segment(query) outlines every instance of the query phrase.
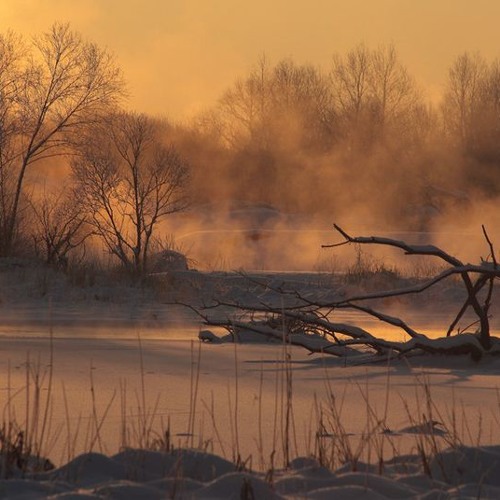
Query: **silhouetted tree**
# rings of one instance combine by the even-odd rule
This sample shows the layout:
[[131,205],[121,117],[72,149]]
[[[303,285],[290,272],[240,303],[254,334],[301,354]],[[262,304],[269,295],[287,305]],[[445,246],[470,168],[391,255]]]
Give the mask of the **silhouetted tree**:
[[264,56],[246,78],[240,79],[226,91],[220,100],[214,114],[204,115],[225,139],[234,159],[228,162],[227,175],[229,180],[236,179],[236,196],[244,196],[247,200],[279,203],[283,197],[280,193],[295,170],[301,166],[297,161],[297,155],[325,152],[329,149],[333,135],[331,132],[333,105],[328,81],[317,68],[309,65],[298,65],[289,58],[271,66]]
[[333,60],[333,65],[330,76],[333,87],[333,93],[336,105],[341,115],[346,122],[345,127],[349,127],[358,128],[362,113],[364,113],[370,100],[370,87],[371,55],[369,49],[364,45],[360,45],[350,51],[343,57],[338,54],[334,55]]
[[230,146],[237,148],[250,142],[261,148],[266,148],[268,144],[266,134],[266,120],[269,116],[269,112],[271,92],[270,70],[266,58],[262,57],[246,78],[240,78],[223,94],[218,103],[218,113],[220,117],[220,123],[223,124],[222,135]]
[[138,277],[147,271],[150,248],[158,224],[168,215],[183,210],[187,207],[186,186],[188,179],[188,167],[173,148],[164,145],[162,141],[163,131],[159,125],[147,116],[129,113],[120,113],[109,118],[106,125],[94,130],[81,147],[80,156],[72,161],[73,173],[78,189],[89,214],[88,221],[111,254],[117,257],[126,269]]
[[465,147],[473,133],[472,126],[475,120],[475,115],[479,111],[481,102],[483,98],[488,70],[487,62],[478,54],[472,55],[468,53],[464,53],[457,57],[449,69],[448,81],[444,99],[444,114],[445,124],[447,128],[458,140],[460,145]]
[[481,88],[480,101],[474,114],[471,130],[473,133],[469,144],[469,148],[477,159],[483,162],[495,165],[497,172],[500,167],[500,61],[497,59],[488,65],[487,72],[481,84]]
[[79,247],[91,236],[92,232],[86,222],[85,208],[82,203],[82,198],[76,190],[66,186],[50,191],[44,191],[31,200],[34,216],[32,233],[35,244],[35,251],[42,256],[46,263],[66,269],[70,252]]
[[345,56],[335,55],[330,76],[333,94],[343,128],[342,134],[355,149],[368,149],[381,140],[385,139],[393,133],[407,131],[416,116],[416,110],[423,107],[415,82],[399,59],[395,48],[391,45],[372,50],[362,44],[349,51]]
[[54,24],[48,32],[34,38],[32,43],[25,45],[19,36],[8,33],[0,37],[0,255],[4,256],[12,253],[16,240],[27,175],[35,165],[48,158],[67,153],[73,137],[116,104],[123,93],[123,83],[121,75],[110,54],[91,43],[84,40],[66,24]]
[[460,155],[462,164],[466,167],[464,171],[464,182],[479,187],[486,195],[496,195],[500,190],[500,65],[498,59],[490,63],[478,54],[462,53],[451,65],[445,94],[442,107],[444,124],[448,140],[456,154]]
[[273,126],[272,138],[280,139],[285,148],[294,148],[306,151],[312,149],[323,150],[331,143],[328,139],[333,113],[333,102],[331,92],[327,80],[318,69],[310,65],[297,65],[290,59],[281,61],[273,68],[271,82],[272,104],[270,108],[272,115],[268,120]]

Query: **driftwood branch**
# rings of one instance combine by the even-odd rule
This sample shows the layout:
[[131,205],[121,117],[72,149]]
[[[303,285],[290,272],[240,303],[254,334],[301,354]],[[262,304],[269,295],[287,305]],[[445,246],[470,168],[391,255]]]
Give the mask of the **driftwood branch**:
[[[492,301],[494,280],[500,277],[500,268],[495,257],[494,247],[484,226],[483,234],[488,245],[491,262],[487,260],[478,265],[467,264],[434,245],[412,245],[402,241],[374,236],[366,237],[353,237],[336,224],[333,228],[343,237],[343,241],[332,245],[324,245],[325,248],[333,248],[352,243],[382,245],[400,249],[408,255],[433,256],[443,261],[449,266],[438,275],[422,283],[400,289],[355,295],[350,297],[327,301],[303,296],[299,290],[288,291],[254,279],[253,283],[270,290],[282,297],[295,298],[296,302],[290,305],[283,302],[277,307],[260,298],[255,305],[216,300],[202,312],[194,308],[206,325],[224,328],[235,336],[239,332],[246,331],[305,348],[311,353],[320,353],[338,356],[355,356],[360,354],[360,345],[374,353],[388,355],[392,353],[405,354],[416,351],[433,353],[468,354],[477,360],[486,353],[500,354],[500,343],[491,337],[488,312]],[[455,316],[443,337],[436,339],[417,331],[401,319],[361,303],[374,300],[422,293],[456,274],[460,277],[467,293],[467,298]],[[403,330],[410,339],[398,342],[376,337],[366,330],[357,326],[335,321],[335,311],[344,309],[351,309],[368,315],[386,324]],[[479,326],[478,334],[469,333],[457,335],[451,335],[469,307],[475,312]],[[227,317],[207,316],[206,311],[230,310],[238,315],[229,313]],[[479,295],[488,284],[485,298],[480,300]]]
[[[365,244],[374,244],[390,246],[401,249],[408,255],[424,255],[435,256],[454,266],[458,267],[463,266],[462,262],[456,258],[448,254],[439,248],[432,245],[410,245],[403,241],[380,237],[373,236],[367,237],[352,237],[336,224],[334,224],[335,230],[341,234],[346,240],[342,244],[350,243]],[[324,245],[323,248],[330,248],[338,245]]]
[[[344,243],[371,244],[383,245],[401,249],[408,255],[433,256],[438,258],[449,264],[451,268],[444,272],[441,277],[435,278],[439,281],[448,275],[456,274],[460,275],[468,295],[467,301],[459,312],[455,320],[448,330],[447,335],[450,336],[450,329],[455,327],[457,322],[463,315],[468,307],[472,308],[478,319],[480,327],[479,332],[479,339],[485,349],[490,349],[491,341],[488,312],[491,302],[491,296],[493,292],[493,280],[500,276],[499,270],[496,264],[494,248],[484,227],[483,232],[489,246],[491,255],[493,259],[493,266],[488,262],[483,261],[481,266],[466,265],[458,259],[439,248],[433,245],[410,245],[403,241],[373,236],[369,237],[352,237],[338,225],[334,223],[334,228],[344,239]],[[478,294],[489,279],[490,286],[485,303],[481,305],[478,298]],[[471,274],[480,274],[480,278],[473,284]],[[378,298],[376,293],[372,298]],[[415,293],[413,290],[406,293]],[[367,300],[358,298],[355,300]]]

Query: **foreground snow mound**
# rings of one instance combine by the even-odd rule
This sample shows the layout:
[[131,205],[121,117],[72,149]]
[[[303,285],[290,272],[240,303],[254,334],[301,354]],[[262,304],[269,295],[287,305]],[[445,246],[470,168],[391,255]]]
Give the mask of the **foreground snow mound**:
[[287,470],[274,470],[270,482],[265,474],[238,470],[234,464],[218,456],[192,449],[180,449],[167,452],[127,449],[111,457],[96,453],[84,453],[58,469],[30,475],[22,479],[17,478],[0,480],[0,498],[50,499],[160,499],[167,498],[190,499],[229,499],[252,498],[264,500],[293,499],[328,499],[333,498],[382,500],[387,499],[456,499],[473,498],[500,499],[500,446],[478,447],[459,447],[443,451],[427,461],[425,474],[421,458],[415,455],[401,455],[383,464],[383,475],[377,466],[360,462],[356,464],[356,471],[352,471],[347,464],[333,472],[320,465],[314,458],[304,457],[295,459]]
[[[463,446],[453,449],[448,449],[437,454],[430,463],[430,470],[433,477],[450,484],[457,485],[469,483],[475,483],[492,486],[500,488],[500,446],[468,447]],[[500,498],[500,494],[496,497]]]
[[169,478],[188,478],[201,483],[207,482],[236,470],[235,465],[223,458],[196,450],[186,449],[177,449],[167,453],[156,451],[132,449],[127,449],[111,457],[96,453],[85,453],[59,468],[51,471],[34,475],[35,479],[51,481],[64,481],[83,487],[89,487],[109,481],[117,481],[130,480],[140,482],[147,482]]
[[49,472],[40,474],[36,477],[50,481],[65,481],[83,487],[90,487],[111,480],[125,480],[127,476],[125,468],[122,464],[101,454],[95,453],[87,453],[79,456],[65,465],[59,468]]
[[283,498],[274,492],[272,486],[261,478],[254,474],[241,472],[236,472],[227,474],[210,483],[193,494],[193,498],[200,499],[244,499],[252,499],[275,500]]
[[186,449],[176,449],[168,453],[143,450],[127,449],[111,458],[121,464],[127,471],[127,476],[136,480],[146,481],[168,477],[181,477],[203,482],[210,481],[223,475],[235,471],[235,465],[223,458],[196,450]]

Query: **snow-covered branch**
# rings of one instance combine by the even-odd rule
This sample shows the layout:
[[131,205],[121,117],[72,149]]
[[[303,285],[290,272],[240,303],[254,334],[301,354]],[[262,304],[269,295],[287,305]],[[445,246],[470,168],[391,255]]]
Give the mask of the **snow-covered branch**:
[[[337,299],[324,300],[320,297],[305,296],[298,290],[285,290],[258,282],[254,283],[273,291],[274,300],[265,301],[266,295],[259,297],[252,303],[246,303],[217,300],[202,312],[197,311],[206,325],[225,328],[235,341],[241,332],[251,332],[256,335],[303,347],[311,353],[320,353],[338,356],[354,356],[367,351],[373,354],[390,356],[394,353],[402,355],[414,352],[457,354],[468,354],[476,360],[487,354],[500,354],[500,342],[490,335],[488,311],[492,300],[493,281],[500,276],[500,269],[496,262],[493,245],[483,227],[483,231],[493,262],[483,261],[478,265],[464,263],[452,255],[433,245],[410,245],[403,241],[374,236],[368,237],[353,237],[335,224],[334,229],[344,238],[343,242],[325,246],[331,248],[350,243],[384,245],[401,249],[408,255],[418,255],[433,256],[447,263],[449,267],[433,278],[409,287],[350,296]],[[432,338],[412,328],[406,321],[382,311],[371,304],[380,299],[418,294],[455,275],[460,276],[468,297],[441,338]],[[401,329],[409,338],[398,342],[379,337],[358,326],[335,321],[336,311],[349,309],[371,316],[390,326]],[[479,327],[478,333],[451,334],[469,307],[476,314]],[[480,299],[479,294],[488,283],[489,287]],[[218,315],[222,309],[227,312],[225,317]],[[207,336],[202,339],[208,341],[216,337]],[[281,301],[276,302],[276,296],[281,297]],[[210,317],[205,313],[211,311]]]

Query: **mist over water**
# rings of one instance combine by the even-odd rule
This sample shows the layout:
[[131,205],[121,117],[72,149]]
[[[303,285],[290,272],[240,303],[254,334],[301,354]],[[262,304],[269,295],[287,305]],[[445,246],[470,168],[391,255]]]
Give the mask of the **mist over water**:
[[[494,242],[497,236],[500,185],[498,140],[490,127],[500,119],[489,111],[495,104],[499,63],[466,53],[450,62],[449,77],[438,103],[432,103],[407,70],[395,47],[388,45],[373,50],[361,44],[344,53],[335,55],[331,66],[319,68],[288,59],[276,62],[261,58],[249,73],[230,85],[217,102],[190,126],[172,128],[172,139],[192,164],[191,187],[192,210],[181,222],[165,221],[181,247],[193,251],[193,257],[201,266],[211,267],[218,261],[228,268],[312,270],[322,258],[321,244],[330,243],[337,235],[327,236],[335,222],[354,235],[393,235],[412,243],[435,244],[466,261],[477,262],[488,253],[480,226],[485,226]],[[213,249],[215,242],[219,247],[219,255]],[[472,87],[471,78],[478,84]]]
[[[333,228],[333,222],[337,223],[352,236],[379,236],[404,241],[410,244],[435,245],[467,263],[478,263],[488,257],[489,249],[481,228],[483,224],[494,242],[498,228],[495,202],[490,202],[470,211],[466,217],[448,214],[436,217],[431,226],[436,230],[418,231],[372,224],[367,219],[358,221],[347,218],[344,224],[342,217],[332,220],[313,218],[309,221],[306,216],[283,214],[276,210],[268,221],[262,222],[258,214],[267,210],[256,206],[239,211],[249,213],[250,217],[243,222],[231,216],[231,211],[222,214],[211,213],[208,218],[195,212],[182,217],[172,225],[172,220],[166,227],[166,232],[175,227],[175,246],[190,257],[192,267],[202,270],[294,271],[342,273],[357,260],[360,249],[355,245],[336,248],[324,248],[322,246],[341,242],[342,238]],[[423,268],[422,259],[414,256],[405,256],[402,251],[382,246],[372,245],[362,247],[361,251],[370,260],[388,268],[396,268],[403,273],[410,274],[412,268]],[[433,266],[438,269],[442,263],[438,258],[427,258],[426,264],[430,270]]]

